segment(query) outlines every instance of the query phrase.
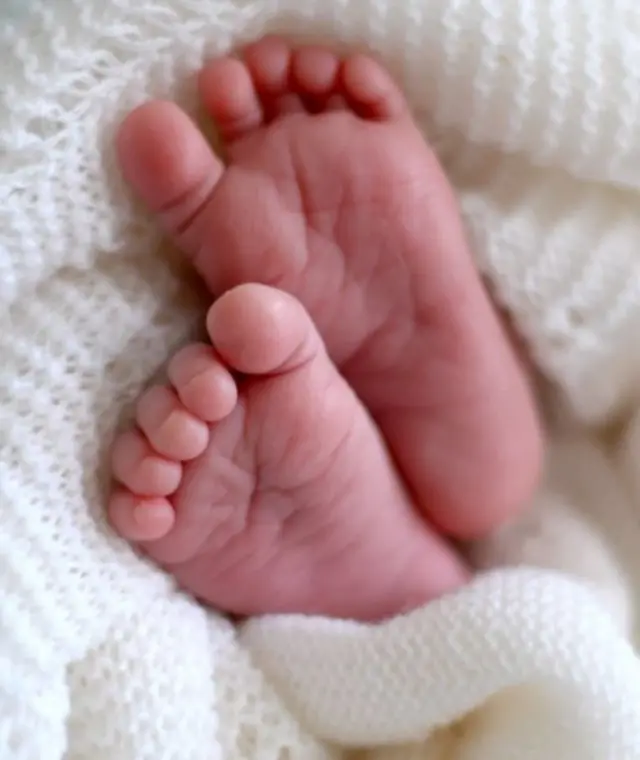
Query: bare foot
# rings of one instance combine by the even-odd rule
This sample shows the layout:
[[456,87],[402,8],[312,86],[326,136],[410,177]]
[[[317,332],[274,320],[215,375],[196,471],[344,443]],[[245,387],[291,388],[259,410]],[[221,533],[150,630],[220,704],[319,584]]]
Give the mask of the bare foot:
[[[375,620],[412,608],[463,584],[467,574],[450,549],[428,529],[414,510],[393,467],[374,423],[326,354],[322,341],[300,303],[287,294],[262,285],[243,285],[228,292],[210,308],[206,324],[213,346],[191,345],[174,356],[168,371],[172,386],[152,388],[140,398],[137,414],[138,429],[121,435],[113,449],[113,470],[123,487],[111,498],[110,517],[123,536],[142,544],[150,556],[168,568],[185,587],[208,603],[237,614],[296,612]],[[238,383],[232,373],[243,373]]]
[[541,439],[528,385],[472,263],[449,184],[411,118],[405,100],[384,70],[371,59],[358,55],[342,61],[328,50],[308,46],[294,51],[281,40],[268,38],[245,49],[243,60],[224,58],[208,65],[201,74],[200,95],[226,141],[229,162],[226,169],[189,118],[171,102],[146,103],[127,118],[119,136],[119,152],[125,176],[192,260],[214,295],[245,282],[262,282],[295,294],[309,311],[338,367],[373,415],[426,516],[441,530],[466,539],[494,528],[524,505],[537,481]]

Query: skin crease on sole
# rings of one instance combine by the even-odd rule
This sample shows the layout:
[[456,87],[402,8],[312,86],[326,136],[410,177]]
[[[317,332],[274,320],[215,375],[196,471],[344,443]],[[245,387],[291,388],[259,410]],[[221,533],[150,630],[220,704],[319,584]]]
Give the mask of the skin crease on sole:
[[170,386],[155,386],[140,398],[137,414],[138,429],[119,438],[113,450],[113,471],[123,487],[111,499],[111,519],[120,533],[143,544],[151,555],[170,569],[182,584],[202,599],[236,615],[295,611],[370,620],[379,619],[413,607],[460,586],[467,578],[466,569],[441,538],[419,518],[370,416],[327,356],[322,341],[302,306],[287,293],[251,283],[228,291],[210,308],[207,324],[212,345],[194,344],[180,351],[169,364]]
[[[128,117],[119,134],[118,149],[125,177],[189,258],[215,296],[247,283],[260,282],[295,296],[310,315],[332,360],[377,423],[424,519],[419,523],[435,539],[430,525],[455,538],[472,538],[494,529],[526,503],[537,481],[541,456],[541,435],[529,385],[470,258],[452,192],[435,158],[412,121],[403,96],[381,66],[362,55],[341,59],[322,47],[291,48],[281,40],[268,37],[248,47],[241,58],[223,58],[206,65],[200,76],[201,97],[227,145],[228,165],[223,166],[192,121],[171,102],[146,103]],[[161,540],[166,547],[189,512],[186,482],[194,489],[196,459],[186,468],[174,450],[149,449],[148,429],[176,403],[230,406],[241,392],[220,369],[219,381],[226,389],[219,398],[198,390],[200,374],[189,379],[187,392],[180,377],[172,379],[173,389],[156,389],[153,404],[145,396],[139,409],[138,430],[128,434],[136,475],[125,482],[130,492],[140,495],[141,485],[154,483],[158,510],[176,524]],[[206,426],[217,420],[221,410],[199,407],[188,437],[195,451],[207,436]],[[451,567],[461,567],[455,553],[439,539]],[[389,532],[393,520],[384,518],[376,530]],[[398,594],[398,610],[416,594]],[[437,586],[450,589],[456,584],[431,582],[431,599]],[[397,504],[389,503],[389,515],[403,512]],[[174,442],[182,435],[174,414]],[[211,604],[235,610],[208,595]],[[203,360],[205,347],[190,347]],[[183,584],[198,594],[191,579]],[[155,543],[144,547],[154,557]],[[463,567],[456,582],[467,576]],[[131,541],[140,539],[121,530]]]

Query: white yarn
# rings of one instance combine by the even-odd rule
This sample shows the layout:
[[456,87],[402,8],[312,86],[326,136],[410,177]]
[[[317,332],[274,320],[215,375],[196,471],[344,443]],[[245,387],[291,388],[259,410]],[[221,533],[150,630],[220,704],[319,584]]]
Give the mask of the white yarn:
[[[640,150],[634,136],[640,115],[640,6],[633,0],[197,0],[61,0],[36,4],[28,22],[2,31],[0,85],[0,732],[0,757],[10,760],[283,760],[336,759],[342,746],[412,744],[401,749],[377,748],[375,757],[469,760],[636,760],[640,755],[640,664],[626,640],[627,601],[620,573],[640,583],[636,562],[638,531],[624,490],[602,450],[580,438],[561,441],[550,453],[547,505],[588,510],[594,562],[583,562],[589,550],[582,521],[554,547],[525,535],[516,557],[511,539],[505,556],[571,572],[575,581],[544,570],[496,571],[461,593],[379,628],[291,618],[253,620],[238,635],[227,622],[177,594],[170,581],[110,534],[104,522],[105,453],[117,423],[150,375],[198,324],[203,302],[176,255],[160,249],[156,229],[132,203],[115,167],[112,145],[115,126],[126,111],[150,96],[174,97],[191,108],[194,94],[183,84],[203,58],[274,26],[374,46],[398,74],[456,183],[480,264],[541,364],[586,421],[606,421],[636,402],[640,355],[632,337],[639,324],[638,269]],[[580,567],[570,557],[578,540]]]

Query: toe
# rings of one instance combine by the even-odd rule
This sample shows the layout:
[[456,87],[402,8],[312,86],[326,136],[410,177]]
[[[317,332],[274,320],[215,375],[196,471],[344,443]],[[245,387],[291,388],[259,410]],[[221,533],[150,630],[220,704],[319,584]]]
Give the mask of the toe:
[[139,497],[125,490],[118,490],[111,496],[108,507],[109,520],[114,529],[124,538],[133,542],[146,542],[159,540],[167,535],[173,528],[175,521],[175,512],[170,503],[164,498],[149,498]]
[[224,58],[208,64],[201,73],[199,84],[200,93],[203,104],[215,122],[223,139],[228,142],[238,139],[261,125],[264,117],[261,103],[256,90],[253,78],[245,64],[233,58]]
[[237,402],[237,388],[234,380],[230,373],[217,357],[212,347],[204,344],[192,344],[179,351],[171,360],[168,367],[168,375],[183,406],[199,419],[208,422],[219,422],[233,411]]
[[302,305],[293,296],[271,287],[255,284],[240,285],[229,291],[210,308],[207,318],[207,326],[210,337],[217,351],[228,364],[240,372],[250,374],[271,374],[287,372],[308,362],[317,355],[322,345],[317,332]]
[[243,57],[258,91],[263,98],[277,98],[288,91],[291,61],[292,56],[290,46],[281,38],[274,36],[268,36],[245,47],[243,51]]
[[198,224],[222,174],[223,168],[199,129],[181,109],[169,102],[155,101],[141,106],[130,114],[123,123],[117,136],[117,151],[124,176],[150,210],[158,214],[163,227],[186,248],[186,252],[195,254],[201,248],[202,225]]
[[129,431],[119,436],[115,441],[112,452],[112,466],[114,477],[123,485],[136,494],[143,496],[166,496],[174,492],[179,486],[182,474],[182,465],[178,462],[169,460],[157,454],[140,431]]
[[279,37],[268,36],[246,47],[243,51],[243,57],[260,97],[266,120],[270,121],[280,116],[304,110],[303,101],[291,86],[292,51],[289,45]]
[[156,386],[144,393],[138,401],[136,418],[138,425],[155,451],[164,457],[178,461],[188,461],[197,457],[205,450],[209,437],[208,425],[189,412],[172,389],[160,386]]
[[407,112],[407,104],[402,93],[387,71],[379,64],[370,57],[363,55],[354,55],[346,60],[343,65],[341,75],[343,93],[353,111],[364,118],[389,120],[401,117]]
[[334,53],[327,49],[319,46],[306,46],[294,51],[291,67],[291,78],[292,84],[304,100],[309,110],[321,110],[327,103],[336,90],[340,65],[339,59]]

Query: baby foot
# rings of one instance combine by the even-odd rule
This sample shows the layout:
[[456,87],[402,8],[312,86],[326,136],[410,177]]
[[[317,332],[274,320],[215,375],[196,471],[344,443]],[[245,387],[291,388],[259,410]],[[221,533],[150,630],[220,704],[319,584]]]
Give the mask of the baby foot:
[[418,517],[394,470],[374,423],[328,357],[320,337],[300,303],[284,292],[253,283],[230,290],[211,307],[206,323],[213,346],[191,345],[174,356],[167,370],[171,385],[154,387],[141,397],[137,411],[138,429],[120,435],[113,448],[113,470],[122,487],[111,499],[110,516],[115,528],[127,539],[141,543],[147,553],[166,568],[190,591],[210,604],[236,614],[295,612],[374,620],[393,615],[426,602],[465,583],[466,572],[453,553]]
[[509,344],[470,257],[452,193],[436,159],[411,118],[405,100],[385,71],[371,59],[358,54],[341,60],[323,47],[292,49],[279,39],[268,38],[246,48],[243,59],[223,58],[208,65],[201,74],[200,92],[226,143],[228,163],[226,169],[186,114],[168,102],[147,103],[130,115],[119,134],[119,153],[125,176],[189,256],[214,295],[245,282],[263,282],[294,294],[306,307],[326,343],[329,354],[376,420],[423,511],[442,531],[467,539],[494,528],[526,502],[537,480],[540,455],[538,423],[525,376]]

